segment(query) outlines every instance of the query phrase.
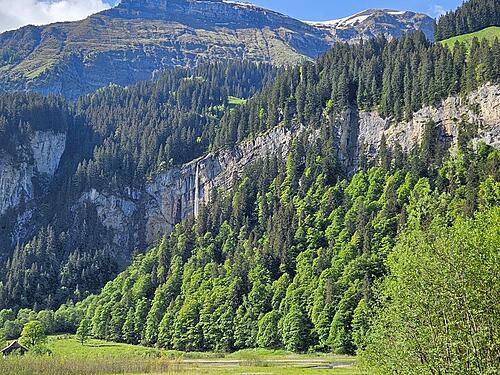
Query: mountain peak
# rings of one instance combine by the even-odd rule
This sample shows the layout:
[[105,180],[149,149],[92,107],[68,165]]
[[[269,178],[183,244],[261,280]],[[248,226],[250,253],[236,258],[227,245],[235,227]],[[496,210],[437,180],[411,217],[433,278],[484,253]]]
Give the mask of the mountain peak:
[[337,19],[326,21],[307,21],[305,22],[319,29],[330,33],[334,39],[354,42],[372,37],[378,34],[383,34],[390,38],[399,37],[405,32],[410,32],[420,30],[424,32],[428,39],[433,39],[433,29],[434,21],[430,16],[420,13],[415,12],[390,9],[368,9],[366,10],[344,18]]
[[125,8],[135,8],[133,9],[142,8],[148,8],[157,7],[164,8],[170,5],[181,4],[194,3],[201,2],[216,3],[220,3],[224,0],[122,0],[118,7]]

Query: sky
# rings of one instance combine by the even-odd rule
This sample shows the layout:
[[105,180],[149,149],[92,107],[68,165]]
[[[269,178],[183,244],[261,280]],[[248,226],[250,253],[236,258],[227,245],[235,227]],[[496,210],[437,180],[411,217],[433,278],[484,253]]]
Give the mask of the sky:
[[[345,17],[369,8],[384,8],[419,11],[437,17],[448,10],[454,9],[461,4],[463,0],[332,0],[252,0],[255,4],[287,14],[298,19],[320,21],[335,19]],[[86,18],[89,15],[105,9],[116,4],[117,0],[0,0],[0,32],[15,29],[28,24],[40,25],[60,21],[72,21]]]

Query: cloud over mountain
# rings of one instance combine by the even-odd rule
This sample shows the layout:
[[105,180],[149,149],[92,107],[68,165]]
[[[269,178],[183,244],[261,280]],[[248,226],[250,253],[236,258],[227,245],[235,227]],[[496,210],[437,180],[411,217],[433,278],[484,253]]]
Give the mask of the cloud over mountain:
[[61,21],[72,21],[82,19],[93,13],[95,13],[110,7],[105,1],[101,0],[4,0],[0,0],[0,32],[15,29],[28,24],[38,25]]

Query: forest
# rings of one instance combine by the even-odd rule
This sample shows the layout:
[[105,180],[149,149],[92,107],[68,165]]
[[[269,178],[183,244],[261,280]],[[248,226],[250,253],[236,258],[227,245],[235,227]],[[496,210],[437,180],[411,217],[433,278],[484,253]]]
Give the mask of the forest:
[[[109,87],[67,106],[57,98],[43,99],[34,94],[13,94],[2,97],[3,123],[7,122],[9,108],[19,101],[27,103],[19,111],[28,118],[36,111],[38,119],[45,119],[36,108],[40,100],[56,101],[47,108],[60,108],[56,114],[47,110],[47,116],[55,116],[54,126],[63,129],[70,122],[76,124],[69,127],[67,155],[47,198],[48,203],[39,213],[41,223],[49,223],[27,244],[19,244],[7,261],[0,291],[0,305],[33,308],[56,307],[70,299],[77,301],[95,292],[123,267],[124,261],[111,254],[105,228],[98,222],[96,211],[89,206],[75,214],[67,204],[89,189],[123,192],[138,185],[156,172],[193,159],[207,152],[229,147],[242,140],[278,126],[293,127],[299,124],[318,129],[330,122],[345,109],[353,106],[362,110],[377,109],[383,116],[399,120],[411,118],[412,114],[421,107],[434,104],[449,96],[472,91],[484,83],[499,81],[500,50],[498,39],[492,43],[476,41],[470,46],[470,55],[464,43],[452,49],[426,41],[423,34],[417,33],[398,40],[375,39],[358,46],[339,44],[316,63],[307,63],[278,75],[277,70],[267,65],[242,64],[225,66],[220,64],[201,67],[192,72],[180,69],[166,74],[151,82],[145,82],[129,88]],[[335,158],[325,157],[327,180],[347,176]],[[10,121],[6,135],[23,134],[23,122]],[[244,105],[230,106],[228,96],[253,97]],[[40,274],[51,282],[40,282]],[[274,85],[265,85],[274,76]]]
[[436,40],[441,40],[460,35],[476,32],[491,26],[500,26],[500,5],[498,1],[494,0],[470,0],[465,2],[462,6],[455,11],[452,11],[439,18],[435,30],[435,36]]

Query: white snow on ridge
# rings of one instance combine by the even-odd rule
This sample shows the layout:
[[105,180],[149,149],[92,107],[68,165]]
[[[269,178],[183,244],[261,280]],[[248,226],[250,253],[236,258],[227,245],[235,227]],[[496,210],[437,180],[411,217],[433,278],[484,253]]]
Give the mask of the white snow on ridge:
[[223,0],[223,3],[234,5],[236,5],[248,8],[255,9],[260,8],[254,4],[247,2],[236,1],[228,0]]
[[[363,22],[372,16],[376,12],[374,11],[367,10],[351,16],[339,19],[332,20],[326,21],[302,21],[308,24],[313,26],[327,28],[325,27],[338,28],[348,28],[355,25]],[[407,12],[405,11],[381,10],[386,13],[394,16],[403,15]]]

